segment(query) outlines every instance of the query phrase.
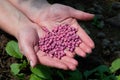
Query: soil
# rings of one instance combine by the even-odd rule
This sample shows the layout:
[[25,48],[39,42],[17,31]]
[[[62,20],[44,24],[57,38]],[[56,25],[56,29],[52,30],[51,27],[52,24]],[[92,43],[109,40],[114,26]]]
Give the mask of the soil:
[[[119,33],[120,29],[120,25],[111,25],[112,22],[107,22],[107,19],[111,18],[120,14],[120,8],[118,9],[112,9],[112,4],[115,2],[120,2],[119,0],[69,0],[60,0],[62,1],[54,0],[49,0],[49,2],[54,3],[56,2],[68,5],[73,7],[77,9],[83,10],[89,12],[94,13],[98,15],[99,15],[99,21],[101,26],[93,25],[92,23],[95,21],[85,22],[80,22],[79,20],[80,25],[86,30],[94,41],[96,46],[92,53],[87,57],[83,59],[84,58],[77,57],[78,62],[79,60],[79,64],[78,68],[82,71],[89,69],[92,69],[99,65],[104,64],[109,66],[113,60],[119,57],[120,57],[120,35]],[[15,58],[11,57],[10,56],[6,54],[5,47],[8,41],[13,40],[14,38],[8,34],[3,31],[0,30],[0,80],[16,80],[12,74],[11,75],[10,68],[10,64],[11,64],[17,61]],[[119,21],[118,22],[119,24]]]
[[10,36],[4,32],[0,30],[0,80],[14,80],[14,78],[11,73],[10,70],[10,64],[14,62],[15,62],[15,58],[11,57],[10,56],[6,54],[5,47],[7,43],[10,39]]

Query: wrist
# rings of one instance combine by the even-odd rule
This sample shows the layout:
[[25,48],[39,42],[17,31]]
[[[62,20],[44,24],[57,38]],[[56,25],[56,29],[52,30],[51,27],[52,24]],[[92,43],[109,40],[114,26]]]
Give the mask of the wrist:
[[[42,3],[44,4],[42,5],[38,3],[38,5],[34,6],[36,5],[32,6],[28,6],[28,8],[24,9],[23,13],[24,11],[25,13],[28,17],[29,18],[34,21],[37,20],[38,16],[40,16],[40,14],[44,14],[44,10],[45,10],[51,6],[51,3],[50,5],[47,1],[46,3]],[[33,16],[34,14],[34,18]]]
[[[20,10],[27,16],[30,18],[35,20],[39,14],[46,8],[50,6],[51,4],[46,1],[48,0],[25,0],[27,1],[21,0],[7,0]],[[35,15],[34,16],[34,17],[31,16]],[[38,14],[38,10],[39,12]]]

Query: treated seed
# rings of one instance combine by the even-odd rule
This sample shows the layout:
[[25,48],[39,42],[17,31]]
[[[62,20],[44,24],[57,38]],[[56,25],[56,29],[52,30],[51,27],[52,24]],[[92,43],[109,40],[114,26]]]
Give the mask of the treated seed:
[[65,54],[61,54],[61,58],[67,55],[64,53]]
[[74,50],[73,46],[72,48],[69,49],[69,51],[73,52]]
[[80,45],[76,43],[75,46],[78,47]]
[[39,45],[42,45],[40,46],[44,45],[44,42],[39,42]]
[[51,38],[48,43],[51,44],[53,41]]
[[81,38],[77,35],[76,34],[75,39],[79,39]]
[[54,56],[55,55],[49,54],[48,54],[52,59]]
[[79,36],[76,34],[77,31],[78,30],[72,27],[69,26],[71,25],[65,24],[67,25],[62,25],[56,26],[56,28],[52,30],[54,32],[50,33],[52,32],[48,32],[46,36],[44,38],[40,38],[39,43],[39,48],[43,50],[41,51],[44,51],[48,54],[50,54],[50,56],[55,57],[59,59],[60,59],[66,54],[63,52],[65,49],[69,49],[72,53],[77,45],[78,47],[79,45],[82,41],[81,41]]
[[76,44],[80,44],[81,42],[82,41],[78,41],[77,43],[76,41]]
[[76,42],[77,42],[80,40],[78,39],[73,40]]
[[58,32],[58,29],[56,28],[51,31],[55,33]]

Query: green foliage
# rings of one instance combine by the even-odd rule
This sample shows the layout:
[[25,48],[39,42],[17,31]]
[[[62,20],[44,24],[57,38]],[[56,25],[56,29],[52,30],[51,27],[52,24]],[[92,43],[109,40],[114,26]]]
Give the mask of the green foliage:
[[115,72],[120,69],[120,58],[117,59],[113,61],[111,66],[110,69],[112,73]]
[[[57,74],[57,76],[58,76],[63,80],[74,80],[72,79],[78,80],[82,79],[82,75],[79,71],[79,70],[74,71],[70,71],[66,72],[66,71],[61,72],[60,70],[57,70],[57,73],[53,73],[51,68],[41,65],[37,65],[37,66],[33,68],[29,67],[31,71],[31,73],[30,80],[53,80],[52,76],[55,74]],[[20,53],[17,42],[13,41],[12,41],[8,42],[8,43],[6,47],[6,52],[11,56],[16,58],[21,59],[22,62],[16,63],[11,64],[10,69],[11,67],[11,73],[12,71],[13,75],[17,76],[17,78],[21,79],[19,80],[24,80],[25,74],[26,73],[21,73],[22,70],[27,67],[28,63],[29,62],[25,62],[27,61],[23,59],[23,55]],[[64,73],[68,75],[70,76],[66,78],[64,75]],[[55,68],[54,70],[56,70]]]
[[[101,65],[91,70],[87,70],[82,74],[78,69],[74,71],[65,71],[52,68],[47,67],[42,65],[37,65],[36,67],[32,68],[29,66],[30,74],[29,72],[30,76],[30,79],[28,80],[57,80],[52,76],[56,76],[60,78],[59,80],[92,80],[96,79],[94,80],[120,80],[120,75],[115,75],[116,71],[118,71],[120,68],[120,59],[117,59],[113,61],[110,67],[109,67],[105,65]],[[19,63],[15,63],[11,64],[10,69],[11,67],[11,73],[12,71],[13,75],[17,76],[18,79],[16,80],[25,80],[25,75],[27,75],[23,72],[21,71],[27,68],[28,66],[28,61],[25,59],[23,59],[23,55],[20,53],[17,42],[13,41],[11,41],[9,42],[8,43],[6,47],[6,51],[9,55],[14,57],[20,59],[20,62]],[[93,76],[95,77],[94,79],[92,77],[92,79],[89,77]]]
[[6,51],[10,56],[20,59],[22,59],[23,55],[20,53],[17,42],[13,41],[11,41],[7,43],[6,47]]
[[58,70],[54,70],[56,71],[56,75],[60,77],[61,79],[59,80],[82,80],[82,74],[78,69],[74,71],[66,71]]
[[[105,65],[101,65],[91,70],[88,70],[84,72],[84,75],[86,80],[90,78],[88,77],[93,75],[96,76],[97,76],[98,79],[103,80],[120,80],[120,75],[115,75],[114,73],[118,70],[120,69],[120,59],[119,58],[115,60],[114,60],[111,65],[112,66],[108,67]],[[107,74],[106,75],[106,73],[107,73]]]
[[82,80],[82,73],[78,70],[74,70],[76,71],[70,71],[68,74],[71,76],[66,80]]
[[11,71],[14,75],[20,74],[19,73],[21,69],[22,64],[14,63],[10,65]]
[[99,77],[99,78],[103,80],[103,79],[106,75],[103,73],[108,72],[109,72],[109,68],[105,65],[101,65],[95,68],[96,69],[90,70],[88,72],[88,70],[84,72],[84,75],[87,80],[88,78],[88,77],[94,74]]
[[52,80],[51,73],[52,73],[50,69],[51,68],[45,67],[47,66],[38,65],[34,68],[31,68],[32,73],[41,78],[46,79]]
[[27,67],[28,64],[25,60],[21,63],[14,63],[10,65],[10,67],[12,74],[16,76],[18,78],[24,80],[25,74],[20,72],[22,70]]
[[115,77],[118,79],[116,80],[120,80],[120,75],[119,75]]
[[30,79],[31,80],[45,80],[41,78],[34,74],[31,74]]
[[61,77],[62,80],[65,80],[64,74],[59,70],[57,70],[57,75]]

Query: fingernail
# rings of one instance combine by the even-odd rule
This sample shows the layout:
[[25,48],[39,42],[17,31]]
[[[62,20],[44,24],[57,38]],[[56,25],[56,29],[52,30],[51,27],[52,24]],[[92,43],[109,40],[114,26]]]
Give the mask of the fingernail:
[[31,67],[35,66],[34,65],[32,61],[30,61],[30,62]]

